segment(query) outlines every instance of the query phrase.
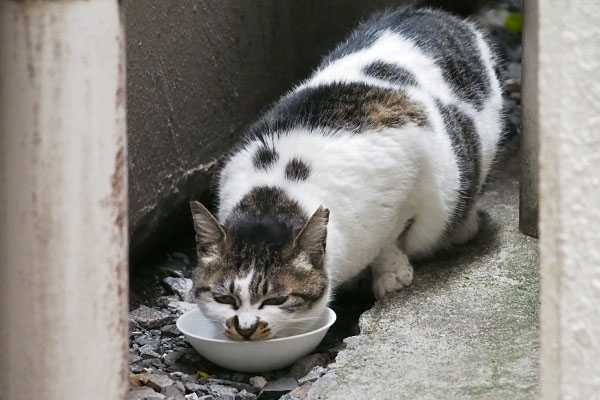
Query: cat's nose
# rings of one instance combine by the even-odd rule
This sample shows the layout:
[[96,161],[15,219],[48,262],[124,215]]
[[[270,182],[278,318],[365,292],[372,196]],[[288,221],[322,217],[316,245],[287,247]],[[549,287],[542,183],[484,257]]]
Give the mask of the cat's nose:
[[245,328],[241,328],[238,317],[236,315],[234,318],[234,325],[236,330],[245,340],[249,340],[251,336],[256,330],[258,326],[258,317],[250,326]]

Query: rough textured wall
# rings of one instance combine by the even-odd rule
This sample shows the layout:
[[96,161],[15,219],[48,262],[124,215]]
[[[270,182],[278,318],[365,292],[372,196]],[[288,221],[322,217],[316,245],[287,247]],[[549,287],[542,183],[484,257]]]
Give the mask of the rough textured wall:
[[[567,2],[538,0],[538,22],[538,89],[540,148],[540,223],[542,326],[541,377],[541,399],[597,399],[600,392],[600,309],[597,304],[600,294],[600,48],[597,41],[600,36],[600,2]],[[526,25],[531,15],[526,14]]]
[[232,145],[244,127],[252,121],[260,110],[309,73],[323,54],[345,36],[360,18],[378,8],[402,3],[402,1],[374,0],[367,2],[360,0],[270,0],[250,1],[228,0],[190,0],[171,2],[160,0],[125,0],[123,4],[126,18],[127,48],[127,73],[130,192],[130,221],[133,252],[158,230],[164,238],[178,228],[177,223],[187,216],[187,201],[191,198],[207,199],[210,172],[214,160]]

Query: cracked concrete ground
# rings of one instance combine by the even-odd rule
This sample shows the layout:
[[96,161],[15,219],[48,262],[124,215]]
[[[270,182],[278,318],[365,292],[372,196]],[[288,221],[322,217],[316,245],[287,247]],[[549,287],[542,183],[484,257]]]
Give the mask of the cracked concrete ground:
[[360,317],[361,335],[346,338],[347,349],[341,351],[325,376],[313,384],[307,398],[316,399],[530,399],[535,397],[537,389],[539,341],[538,336],[539,286],[537,241],[520,233],[518,229],[518,151],[515,143],[510,143],[490,180],[479,207],[483,210],[481,231],[473,242],[437,257],[433,261],[415,263],[415,280],[411,287],[386,297]]

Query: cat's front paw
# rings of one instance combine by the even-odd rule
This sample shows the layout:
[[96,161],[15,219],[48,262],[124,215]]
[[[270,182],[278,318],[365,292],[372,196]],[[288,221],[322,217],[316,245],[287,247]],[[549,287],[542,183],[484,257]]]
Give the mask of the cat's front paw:
[[373,277],[373,291],[375,296],[378,300],[384,297],[388,293],[396,291],[409,286],[412,282],[413,278],[413,267],[409,264],[398,264],[394,271],[385,271]]

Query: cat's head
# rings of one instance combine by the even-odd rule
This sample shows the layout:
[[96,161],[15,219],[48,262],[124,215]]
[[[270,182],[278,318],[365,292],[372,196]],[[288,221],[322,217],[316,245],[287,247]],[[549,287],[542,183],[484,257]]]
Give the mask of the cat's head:
[[230,224],[221,225],[206,208],[197,202],[192,202],[191,206],[195,229],[198,255],[198,265],[193,275],[196,301],[206,317],[222,325],[225,335],[232,340],[261,340],[292,335],[303,331],[315,324],[321,317],[329,299],[329,285],[324,263],[329,211],[321,207],[308,219],[304,218],[303,224],[285,223],[275,217],[262,215],[244,216]]

